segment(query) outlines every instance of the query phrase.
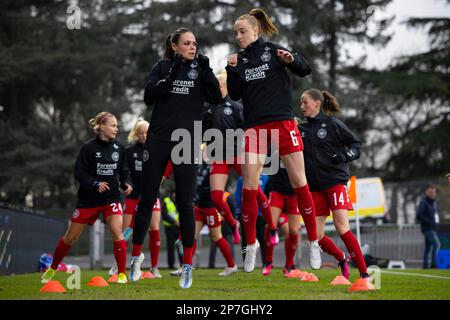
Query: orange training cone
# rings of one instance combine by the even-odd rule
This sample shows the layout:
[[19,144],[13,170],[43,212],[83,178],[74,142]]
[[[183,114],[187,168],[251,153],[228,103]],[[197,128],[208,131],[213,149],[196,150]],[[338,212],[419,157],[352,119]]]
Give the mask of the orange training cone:
[[286,273],[283,275],[287,278],[296,278],[298,275],[298,270],[296,269],[292,269],[294,270],[291,270],[287,273]]
[[286,277],[291,278],[300,278],[307,274],[308,274],[308,272],[302,271],[298,269],[294,269],[290,271],[286,276]]
[[302,277],[301,277],[300,281],[305,282],[318,282],[319,280],[315,275],[311,273],[307,273],[307,274]]
[[103,277],[99,276],[95,276],[88,282],[88,286],[92,286],[103,287],[109,286],[109,284],[105,281]]
[[348,292],[363,291],[375,290],[375,288],[372,283],[371,284],[370,278],[358,278],[348,290],[350,291]]
[[59,281],[53,280],[51,280],[40,289],[40,292],[48,292],[63,293],[67,292],[66,290]]
[[297,274],[297,278],[301,278],[300,279],[304,276],[308,274],[308,272],[304,271],[298,270]]
[[351,282],[343,276],[336,276],[332,281],[330,284],[333,285],[351,285]]
[[145,271],[147,272],[143,272],[143,277],[144,279],[148,279],[155,278],[153,274],[154,273],[149,272],[151,271]]
[[307,272],[299,270],[300,269],[293,269],[283,275],[287,278],[299,278],[306,274],[307,274]]
[[112,275],[107,281],[109,283],[116,283],[118,280],[118,275],[116,274]]

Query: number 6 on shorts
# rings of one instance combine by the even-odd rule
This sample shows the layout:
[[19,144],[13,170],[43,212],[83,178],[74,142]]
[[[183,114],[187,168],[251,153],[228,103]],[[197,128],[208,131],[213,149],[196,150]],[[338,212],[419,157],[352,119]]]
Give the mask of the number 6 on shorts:
[[299,144],[299,142],[296,136],[296,132],[297,131],[293,130],[291,131],[290,132],[291,137],[293,144],[293,146],[298,146]]

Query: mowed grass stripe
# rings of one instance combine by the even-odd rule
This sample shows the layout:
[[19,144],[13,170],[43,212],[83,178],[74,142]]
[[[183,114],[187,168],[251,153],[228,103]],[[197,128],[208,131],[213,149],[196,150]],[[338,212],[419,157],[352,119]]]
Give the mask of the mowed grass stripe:
[[[191,289],[183,290],[178,288],[178,278],[169,275],[169,270],[162,270],[163,279],[147,279],[132,284],[122,285],[112,284],[108,287],[90,287],[86,285],[93,276],[99,275],[108,278],[106,270],[93,271],[89,270],[82,270],[81,290],[68,290],[67,294],[47,293],[39,293],[41,286],[39,273],[10,276],[0,276],[0,299],[26,299],[113,300],[223,300],[367,300],[387,300],[450,299],[450,282],[438,278],[410,277],[404,277],[394,274],[381,273],[381,290],[366,292],[349,293],[346,286],[333,286],[329,284],[339,272],[337,269],[325,269],[312,272],[319,277],[320,282],[302,282],[297,279],[288,279],[283,277],[281,269],[275,268],[271,276],[265,277],[261,275],[260,270],[256,270],[252,273],[239,272],[230,277],[220,277],[216,275],[222,270],[200,269],[194,270],[194,281]],[[442,276],[450,276],[450,270],[410,270],[415,273]],[[66,281],[70,274],[59,273],[54,277],[66,287]],[[358,270],[352,268],[350,281],[354,281],[358,276]]]

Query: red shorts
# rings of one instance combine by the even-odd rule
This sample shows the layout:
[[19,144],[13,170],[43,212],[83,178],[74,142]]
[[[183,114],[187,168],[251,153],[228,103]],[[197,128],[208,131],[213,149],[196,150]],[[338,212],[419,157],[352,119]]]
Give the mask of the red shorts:
[[300,213],[298,209],[297,201],[297,197],[295,195],[291,196],[288,196],[281,193],[275,191],[271,191],[270,193],[269,200],[269,206],[278,208],[282,210],[282,212],[286,213],[287,214],[300,215]]
[[344,209],[351,210],[353,209],[352,205],[349,199],[347,188],[345,185],[336,185],[326,190],[317,192],[311,192],[315,208],[315,216],[329,216],[331,211]]
[[106,222],[106,218],[113,215],[123,215],[122,206],[120,202],[114,202],[109,204],[92,208],[76,208],[72,216],[71,221],[75,223],[93,225],[99,217],[103,213],[103,221]]
[[[286,120],[270,122],[252,127],[245,130],[245,153],[267,154],[271,139],[272,138],[276,148],[278,148],[280,156],[282,156],[293,153],[303,151],[304,148],[300,133],[295,121],[293,120]],[[278,137],[275,136],[278,131]]]
[[278,227],[280,227],[289,222],[289,219],[287,214],[283,212],[280,215],[279,219],[278,220]]
[[[136,211],[136,207],[139,201],[139,199],[131,199],[127,198],[125,199],[124,214],[130,215],[134,215]],[[155,211],[161,211],[161,207],[159,198],[157,198],[157,200],[153,208],[152,212]]]
[[194,210],[195,220],[203,223],[204,224],[208,225],[209,228],[220,227],[223,219],[220,214],[217,210],[216,208],[200,208],[196,206],[195,205]]
[[238,159],[240,158],[235,157],[235,158],[225,161],[214,161],[211,165],[210,175],[219,174],[224,174],[228,175],[231,168],[233,168],[239,176],[242,176],[242,172],[241,167],[242,161]]

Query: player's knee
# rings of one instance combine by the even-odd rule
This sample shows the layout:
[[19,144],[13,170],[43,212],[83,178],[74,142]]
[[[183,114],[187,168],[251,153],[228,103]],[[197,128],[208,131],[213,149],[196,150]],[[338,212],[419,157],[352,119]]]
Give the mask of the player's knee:
[[75,244],[78,238],[78,236],[66,235],[63,239],[64,243],[67,245],[71,246]]
[[349,226],[346,224],[335,224],[335,227],[337,231],[340,234],[338,235],[342,235],[344,234],[350,230]]
[[306,177],[304,173],[304,172],[299,171],[295,171],[293,172],[289,172],[289,179],[291,184],[294,189],[302,187],[306,185],[307,183]]
[[212,241],[216,242],[220,240],[222,237],[222,235],[220,234],[211,234],[211,237]]
[[289,234],[298,234],[298,231],[299,229],[297,225],[295,226],[290,226],[289,229]]
[[112,238],[114,241],[118,241],[123,239],[123,235],[121,231],[121,228],[118,227],[113,229],[112,228],[111,233]]

